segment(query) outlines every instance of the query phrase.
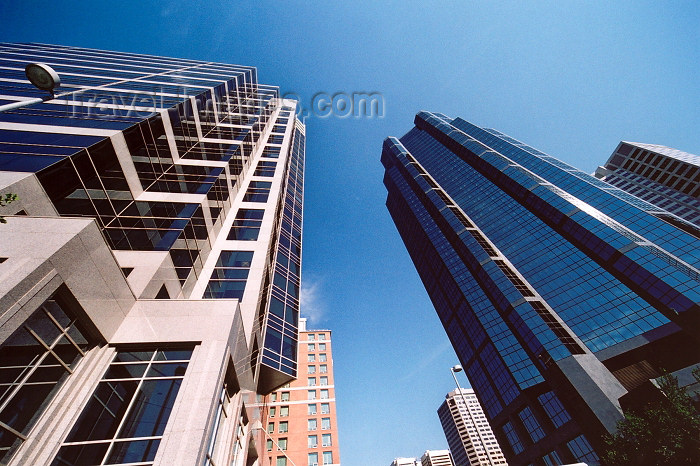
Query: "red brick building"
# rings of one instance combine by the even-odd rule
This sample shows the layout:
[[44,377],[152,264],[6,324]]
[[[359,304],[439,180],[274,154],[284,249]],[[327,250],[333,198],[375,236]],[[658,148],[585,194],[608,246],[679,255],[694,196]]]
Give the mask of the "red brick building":
[[340,465],[340,460],[333,369],[331,330],[306,330],[306,319],[300,319],[300,326],[298,356],[298,379],[275,391],[266,398],[266,416],[262,424],[266,431],[266,458],[262,461],[263,465],[280,466]]

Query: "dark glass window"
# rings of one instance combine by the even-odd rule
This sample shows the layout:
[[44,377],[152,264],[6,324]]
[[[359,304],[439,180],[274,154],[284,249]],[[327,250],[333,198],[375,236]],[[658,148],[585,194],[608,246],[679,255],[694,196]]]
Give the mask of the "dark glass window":
[[254,172],[254,176],[269,177],[273,177],[277,163],[273,161],[267,161],[261,160],[258,164]]
[[599,459],[590,444],[584,436],[580,435],[569,442],[567,444],[571,452],[578,461],[585,462],[597,462]]
[[264,212],[262,209],[240,209],[237,213],[232,228],[227,237],[228,240],[257,240]]
[[0,458],[0,463],[4,464],[19,446],[46,407],[58,388],[71,373],[90,346],[84,332],[80,330],[78,322],[70,316],[56,298],[52,297],[48,300],[17,330],[0,347],[0,407]]
[[94,465],[149,462],[154,459],[192,353],[191,347],[176,350],[168,349],[141,351],[119,351],[63,444],[51,466],[58,466],[69,464],[89,464]]
[[567,411],[553,392],[547,392],[537,397],[539,401],[556,427],[559,427],[571,419],[571,418]]
[[267,202],[269,196],[270,190],[272,183],[264,181],[251,181],[243,199],[244,202]]
[[511,446],[514,453],[517,454],[521,453],[524,449],[522,444],[515,430],[510,422],[506,422],[503,427],[503,431]]
[[242,299],[253,255],[252,251],[222,251],[218,259],[209,281],[203,297],[206,299],[212,299],[233,298]]

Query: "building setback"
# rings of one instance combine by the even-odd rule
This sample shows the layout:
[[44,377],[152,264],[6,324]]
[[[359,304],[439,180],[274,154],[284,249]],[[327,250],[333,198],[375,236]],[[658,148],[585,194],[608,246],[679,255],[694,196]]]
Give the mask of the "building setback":
[[263,466],[340,465],[340,460],[331,337],[331,330],[306,330],[306,319],[300,318],[298,366],[298,379],[289,383],[266,397],[264,405],[266,433],[266,462],[262,462]]
[[[39,44],[0,44],[0,193],[16,193],[20,198],[0,210],[8,222],[0,227],[0,423],[0,464],[65,465],[129,464],[150,465],[201,464],[251,465],[266,455],[259,409],[254,408],[257,394],[266,394],[296,377],[305,137],[305,128],[295,117],[295,102],[280,99],[277,88],[258,83],[256,68],[208,62]],[[23,74],[28,63],[46,63],[60,75],[61,84],[51,95],[32,86]],[[44,101],[12,109],[30,98]]]
[[554,456],[567,463],[580,461],[595,465],[603,448],[602,435],[614,431],[622,415],[621,407],[635,402],[663,372],[689,371],[699,360],[697,339],[700,334],[700,240],[688,232],[666,221],[658,208],[495,130],[481,127],[437,113],[421,112],[415,117],[415,127],[400,139],[385,139],[382,156],[388,193],[387,206],[510,465],[549,464]]
[[475,466],[508,465],[473,389],[456,389],[446,395],[446,399],[438,409],[438,414],[449,445],[452,456],[456,465]]
[[604,166],[598,168],[595,173],[596,177],[657,207],[655,215],[680,228],[684,228],[696,236],[700,236],[700,156],[663,146],[622,141],[617,147]]

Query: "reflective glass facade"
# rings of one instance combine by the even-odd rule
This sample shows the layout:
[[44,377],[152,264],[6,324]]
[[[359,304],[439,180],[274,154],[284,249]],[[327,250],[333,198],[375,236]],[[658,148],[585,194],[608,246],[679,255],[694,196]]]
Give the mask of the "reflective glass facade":
[[[622,395],[633,392],[643,381],[660,375],[662,369],[676,370],[697,362],[697,351],[690,351],[700,323],[699,291],[700,242],[695,236],[647,212],[643,201],[504,134],[437,113],[421,112],[416,116],[415,127],[400,139],[388,137],[382,150],[388,208],[468,376],[501,443],[511,464],[546,463],[539,451],[544,447],[570,463],[583,457],[563,443],[579,437],[599,448],[601,434],[614,428]],[[692,357],[677,357],[670,351],[674,345],[687,346]],[[641,354],[653,347],[659,350],[655,355]]]

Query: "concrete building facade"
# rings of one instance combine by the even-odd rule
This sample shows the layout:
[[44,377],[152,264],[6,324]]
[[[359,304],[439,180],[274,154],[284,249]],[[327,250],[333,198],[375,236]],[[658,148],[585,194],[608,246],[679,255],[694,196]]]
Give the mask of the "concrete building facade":
[[267,466],[296,466],[341,465],[340,456],[336,402],[333,369],[331,330],[307,330],[306,319],[300,318],[298,366],[298,379],[287,384],[265,398],[264,408],[267,437],[266,442],[266,450]]
[[422,456],[420,462],[420,466],[456,466],[452,459],[452,457],[449,450],[426,450]]
[[700,156],[663,146],[622,141],[605,164],[596,170],[595,176],[612,185],[620,190],[633,195],[656,207],[656,216],[680,228],[684,228],[697,236],[700,235]]
[[624,409],[649,393],[650,381],[664,372],[691,371],[700,361],[697,350],[700,331],[700,239],[658,215],[659,208],[498,131],[437,113],[421,112],[415,117],[415,127],[402,137],[385,139],[382,153],[388,209],[510,465],[549,464],[558,457],[563,463],[597,464],[605,433],[614,432]]
[[459,388],[447,394],[445,400],[438,409],[438,414],[449,445],[452,456],[456,465],[479,466],[507,465],[507,462],[495,437],[476,395],[472,389]]
[[[0,44],[0,193],[16,193],[20,198],[0,210],[8,222],[0,227],[0,464],[65,465],[129,464],[152,465],[199,464],[256,465],[264,455],[264,436],[255,395],[266,394],[296,377],[305,129],[295,117],[295,102],[281,100],[277,88],[259,84],[253,67],[40,44]],[[59,74],[62,83],[50,94],[31,85],[23,73],[28,63],[47,64]]]

